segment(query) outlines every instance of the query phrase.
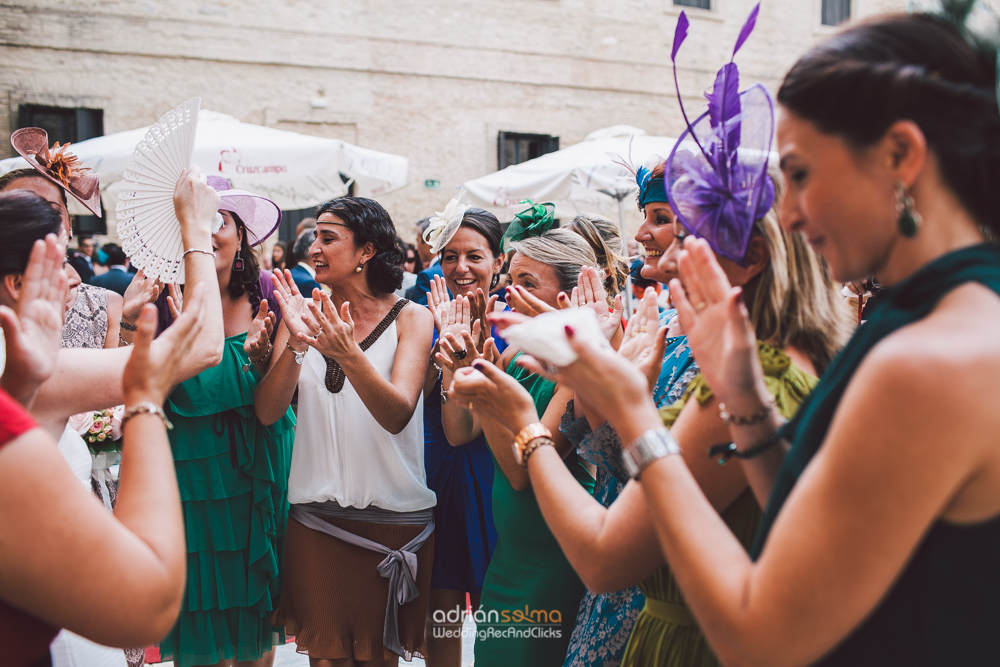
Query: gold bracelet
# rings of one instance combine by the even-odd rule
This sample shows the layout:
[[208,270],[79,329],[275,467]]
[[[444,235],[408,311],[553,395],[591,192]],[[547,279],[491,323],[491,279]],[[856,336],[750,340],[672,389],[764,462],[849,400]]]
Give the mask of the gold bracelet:
[[122,429],[128,420],[137,415],[141,414],[156,415],[162,420],[164,425],[168,431],[174,427],[167,417],[161,406],[149,401],[142,401],[125,409],[121,421]]

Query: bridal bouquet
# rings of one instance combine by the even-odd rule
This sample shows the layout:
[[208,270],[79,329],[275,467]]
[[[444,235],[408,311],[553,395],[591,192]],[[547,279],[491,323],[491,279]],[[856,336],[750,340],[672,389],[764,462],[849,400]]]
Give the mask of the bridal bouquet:
[[120,441],[122,436],[121,421],[124,411],[124,406],[120,405],[109,409],[79,413],[70,417],[68,424],[70,428],[76,431],[87,443],[94,455],[103,452],[121,451]]

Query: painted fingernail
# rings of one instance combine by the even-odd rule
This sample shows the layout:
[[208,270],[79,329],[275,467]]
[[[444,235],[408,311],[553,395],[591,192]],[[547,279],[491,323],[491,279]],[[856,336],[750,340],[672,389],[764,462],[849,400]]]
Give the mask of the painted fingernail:
[[575,334],[575,332],[573,328],[569,325],[565,325],[564,328],[567,337],[572,338]]
[[472,363],[472,366],[478,370],[482,370],[485,364],[485,362],[477,359],[477,360]]

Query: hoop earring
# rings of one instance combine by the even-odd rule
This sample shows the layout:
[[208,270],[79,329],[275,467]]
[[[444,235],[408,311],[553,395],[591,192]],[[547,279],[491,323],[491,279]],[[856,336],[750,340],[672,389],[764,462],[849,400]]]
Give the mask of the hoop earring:
[[240,251],[237,251],[232,266],[232,270],[235,272],[242,273],[245,267],[244,262],[241,256]]
[[904,238],[913,238],[918,234],[922,224],[922,216],[915,210],[913,199],[908,193],[901,180],[896,185],[896,196],[895,209],[898,215],[897,224],[899,231]]
[[490,287],[490,291],[491,291],[496,288],[499,282],[500,274],[498,273],[492,276]]

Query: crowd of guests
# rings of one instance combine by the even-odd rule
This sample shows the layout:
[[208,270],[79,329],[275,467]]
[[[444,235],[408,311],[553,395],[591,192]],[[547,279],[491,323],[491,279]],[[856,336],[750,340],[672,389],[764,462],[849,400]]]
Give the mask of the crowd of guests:
[[[476,666],[996,664],[1000,648],[992,634],[1000,619],[1000,454],[997,411],[1000,308],[1000,205],[993,182],[1000,172],[997,58],[944,17],[908,13],[852,25],[804,55],[786,75],[774,103],[760,85],[738,92],[733,62],[721,69],[705,115],[696,118],[666,161],[637,167],[640,259],[607,219],[582,215],[559,223],[550,204],[528,203],[505,228],[493,213],[455,201],[419,223],[415,245],[403,243],[388,212],[371,198],[345,197],[327,202],[267,256],[259,249],[281,222],[273,202],[192,168],[180,176],[173,199],[184,247],[185,285],[163,285],[134,271],[118,246],[104,245],[106,272],[91,277],[97,245],[81,237],[72,253],[67,195],[90,205],[88,186],[68,153],[11,141],[32,166],[0,177],[0,315],[5,345],[0,403],[0,645],[11,665],[140,664],[148,644],[177,665],[271,665],[278,645],[292,638],[313,665],[389,665],[421,655],[433,667],[461,664],[464,614],[474,614]],[[630,274],[646,283],[629,318],[623,304]],[[671,58],[676,58],[688,26],[682,13]],[[766,160],[776,131],[780,170]]]

